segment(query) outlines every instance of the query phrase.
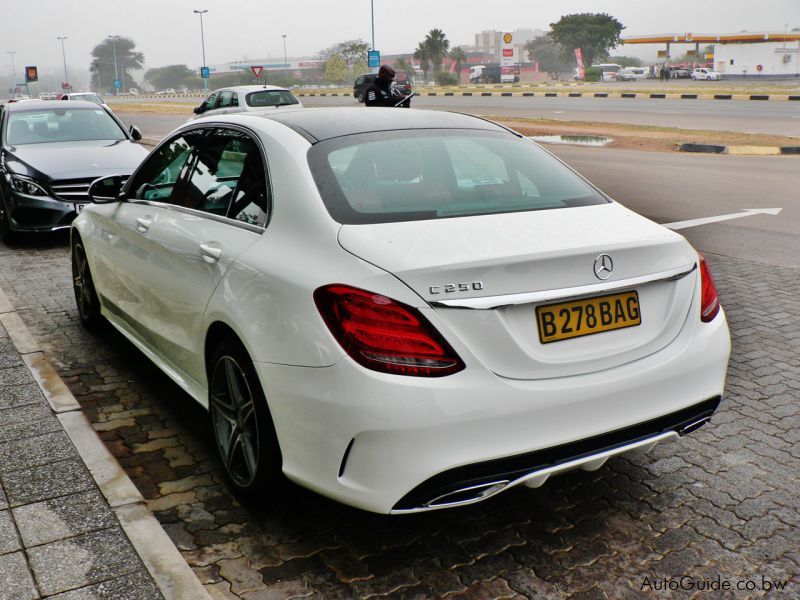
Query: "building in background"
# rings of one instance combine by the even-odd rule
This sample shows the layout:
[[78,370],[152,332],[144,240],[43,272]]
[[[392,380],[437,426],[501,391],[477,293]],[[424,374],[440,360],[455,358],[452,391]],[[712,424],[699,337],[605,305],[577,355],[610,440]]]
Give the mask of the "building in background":
[[536,38],[547,34],[547,31],[539,29],[519,29],[511,31],[485,30],[475,34],[475,45],[465,49],[465,51],[480,53],[491,56],[491,60],[495,62],[500,62],[502,57],[502,51],[503,43],[502,38],[505,33],[511,33],[513,38],[512,45],[514,52],[514,63],[520,63],[527,62],[528,58],[525,52],[525,45],[530,41]]

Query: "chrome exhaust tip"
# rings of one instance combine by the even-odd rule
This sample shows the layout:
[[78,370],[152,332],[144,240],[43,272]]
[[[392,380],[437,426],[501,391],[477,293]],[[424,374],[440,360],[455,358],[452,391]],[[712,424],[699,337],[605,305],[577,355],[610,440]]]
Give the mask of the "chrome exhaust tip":
[[684,436],[695,431],[707,423],[711,420],[711,414],[703,417],[684,425],[677,429],[678,435]]

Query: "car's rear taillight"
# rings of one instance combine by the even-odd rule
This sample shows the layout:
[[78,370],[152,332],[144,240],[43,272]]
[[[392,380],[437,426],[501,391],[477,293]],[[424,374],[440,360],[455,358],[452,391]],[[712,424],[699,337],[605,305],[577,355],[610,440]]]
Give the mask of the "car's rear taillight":
[[713,278],[704,257],[700,255],[701,302],[701,320],[704,322],[709,322],[713,320],[719,312],[720,306],[718,294]]
[[340,345],[356,362],[369,369],[393,374],[426,377],[438,377],[452,374],[464,369],[464,363],[441,335],[417,309],[379,294],[342,284],[332,284],[317,289],[314,293],[314,301],[326,324]]

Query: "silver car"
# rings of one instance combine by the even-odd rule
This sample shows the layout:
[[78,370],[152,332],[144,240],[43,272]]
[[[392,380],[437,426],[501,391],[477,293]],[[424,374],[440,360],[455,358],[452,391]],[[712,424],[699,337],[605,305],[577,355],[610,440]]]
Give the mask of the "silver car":
[[218,89],[205,99],[202,104],[194,109],[196,117],[264,110],[272,110],[287,106],[294,108],[302,108],[302,104],[291,91],[283,87],[268,85],[250,85],[246,86],[237,86]]

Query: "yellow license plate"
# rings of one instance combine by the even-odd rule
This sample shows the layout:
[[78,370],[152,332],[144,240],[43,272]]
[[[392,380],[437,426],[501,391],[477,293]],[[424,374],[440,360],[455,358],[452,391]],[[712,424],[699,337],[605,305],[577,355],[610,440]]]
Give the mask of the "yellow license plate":
[[636,291],[627,292],[537,307],[536,311],[540,342],[547,343],[640,325],[641,319],[638,295]]

